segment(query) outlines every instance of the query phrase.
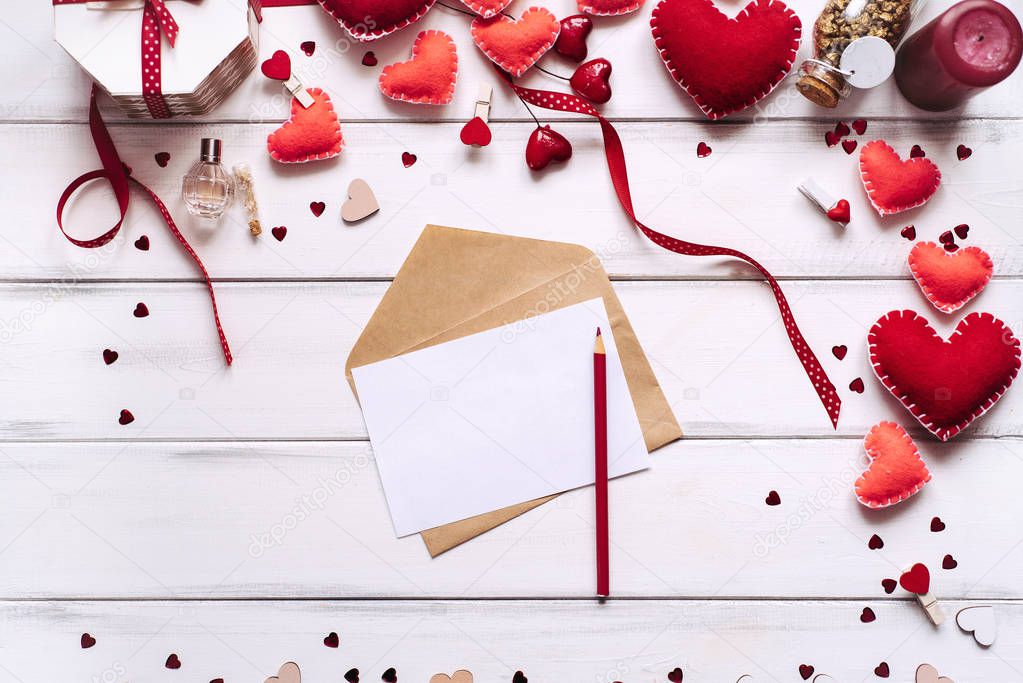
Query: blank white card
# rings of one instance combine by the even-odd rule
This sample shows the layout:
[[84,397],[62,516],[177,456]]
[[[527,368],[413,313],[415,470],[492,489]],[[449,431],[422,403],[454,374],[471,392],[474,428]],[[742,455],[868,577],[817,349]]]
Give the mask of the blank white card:
[[594,482],[593,349],[597,327],[601,329],[607,352],[608,454],[610,476],[618,476],[647,468],[648,455],[602,300],[598,298],[529,319],[354,369],[353,376],[395,529],[399,537]]

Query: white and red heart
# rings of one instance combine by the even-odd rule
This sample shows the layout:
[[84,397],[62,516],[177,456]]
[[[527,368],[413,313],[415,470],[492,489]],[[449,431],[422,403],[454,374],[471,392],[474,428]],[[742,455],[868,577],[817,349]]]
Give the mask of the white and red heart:
[[390,98],[411,103],[441,105],[451,103],[457,78],[458,61],[455,43],[448,34],[434,29],[419,33],[413,45],[411,58],[406,61],[388,65],[382,71],[378,81],[381,92]]
[[497,65],[513,76],[520,76],[541,58],[554,44],[560,32],[560,23],[550,11],[542,7],[529,7],[517,20],[504,16],[497,16],[487,19],[476,17],[471,24],[471,32],[474,43]]
[[577,0],[577,6],[580,12],[596,16],[615,16],[636,11],[643,5],[644,0]]
[[314,103],[308,108],[302,106],[296,98],[291,101],[291,118],[267,137],[267,148],[270,155],[274,160],[283,163],[298,163],[333,158],[340,154],[344,143],[339,120],[329,96],[320,88],[309,88],[308,92],[314,98]]
[[982,249],[972,246],[952,252],[933,242],[920,242],[915,245],[909,254],[908,261],[913,276],[927,300],[942,312],[951,313],[961,308],[985,289],[993,274],[993,266],[990,256]]
[[890,312],[875,322],[868,335],[868,350],[871,364],[878,379],[924,427],[943,441],[949,440],[990,409],[1010,387],[1020,368],[1020,342],[1005,324],[988,313],[972,313],[961,320],[948,340],[941,338],[924,317],[911,310]]
[[861,147],[859,164],[861,179],[870,201],[879,215],[886,216],[917,207],[925,203],[936,191],[940,185],[941,173],[937,166],[927,158],[921,157],[902,160],[892,147],[882,140],[874,140]]
[[921,457],[918,448],[904,428],[894,422],[884,421],[873,426],[864,438],[864,448],[870,460],[870,464],[853,485],[859,503],[871,508],[882,508],[897,504],[915,494],[932,478]]
[[671,75],[710,119],[718,119],[751,106],[771,92],[790,71],[801,39],[801,23],[799,17],[779,0],[753,0],[733,19],[721,12],[711,0],[662,0],[653,11],[651,26],[656,46]]
[[374,40],[406,27],[422,18],[435,4],[436,0],[318,0],[321,6],[355,39],[361,41],[369,41]]

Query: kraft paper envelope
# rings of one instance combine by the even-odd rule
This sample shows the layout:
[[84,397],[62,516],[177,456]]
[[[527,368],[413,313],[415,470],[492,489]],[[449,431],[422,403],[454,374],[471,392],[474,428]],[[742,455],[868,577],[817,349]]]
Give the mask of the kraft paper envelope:
[[[681,430],[661,389],[608,278],[595,253],[579,245],[507,236],[491,233],[427,225],[354,346],[346,362],[346,378],[355,393],[351,369],[525,319],[601,296],[609,316],[627,382],[649,452],[681,437]],[[421,532],[431,557],[438,555],[556,497],[548,496]]]

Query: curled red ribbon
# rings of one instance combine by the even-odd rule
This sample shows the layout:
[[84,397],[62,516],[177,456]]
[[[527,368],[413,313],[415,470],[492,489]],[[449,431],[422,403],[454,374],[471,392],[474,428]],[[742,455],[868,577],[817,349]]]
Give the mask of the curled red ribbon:
[[709,256],[729,256],[743,260],[758,270],[768,282],[775,297],[790,342],[831,420],[836,430],[841,406],[841,400],[834,386],[797,326],[790,307],[778,282],[760,263],[744,253],[730,248],[699,244],[674,238],[647,227],[639,221],[633,208],[623,146],[617,131],[610,122],[602,116],[590,102],[570,94],[526,88],[515,84],[509,74],[497,69],[505,81],[524,101],[546,109],[584,114],[596,118],[600,123],[609,173],[618,199],[625,212],[646,237],[662,248],[684,255]]
[[[124,221],[130,200],[130,181],[147,193],[162,215],[170,231],[199,268],[210,295],[216,327],[224,356],[228,365],[232,364],[233,358],[221,324],[214,292],[209,275],[198,255],[180,232],[163,202],[148,186],[131,176],[131,171],[121,160],[100,114],[96,100],[97,86],[94,85],[91,94],[89,120],[90,131],[103,168],[88,172],[73,180],[65,189],[59,199],[56,210],[57,224],[63,234],[71,243],[84,248],[96,248],[109,243],[118,233]],[[97,237],[86,240],[79,240],[68,234],[63,225],[62,216],[66,203],[78,188],[86,183],[104,177],[110,184],[119,207],[119,219],[113,227]]]

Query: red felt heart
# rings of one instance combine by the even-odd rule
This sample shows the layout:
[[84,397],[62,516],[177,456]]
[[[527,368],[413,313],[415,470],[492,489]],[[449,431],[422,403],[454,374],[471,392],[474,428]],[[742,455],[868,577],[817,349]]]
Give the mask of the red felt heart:
[[851,218],[849,202],[845,199],[841,199],[825,213],[830,220],[844,224],[848,224]]
[[478,17],[473,20],[471,27],[473,41],[493,62],[512,75],[518,77],[527,70],[552,47],[560,32],[560,24],[550,11],[541,7],[531,7],[522,13],[521,17],[517,20],[504,16],[496,16],[489,19]]
[[455,44],[448,34],[433,29],[419,33],[412,47],[412,55],[409,60],[385,66],[378,80],[380,91],[389,98],[412,103],[441,105],[450,103],[453,97],[458,69],[458,61]]
[[578,67],[570,79],[570,87],[579,95],[597,104],[603,104],[611,99],[612,93],[609,80],[612,70],[612,65],[607,59],[599,58],[585,63]]
[[593,27],[592,19],[584,15],[572,15],[561,20],[559,35],[554,45],[555,51],[564,56],[577,62],[582,62],[586,56],[588,51],[586,40]]
[[480,16],[488,18],[499,14],[510,4],[511,0],[462,0],[462,2]]
[[267,137],[267,148],[271,157],[276,161],[283,163],[299,163],[336,157],[340,154],[344,143],[339,120],[329,96],[320,88],[309,88],[308,91],[315,101],[309,108],[303,107],[296,98],[291,101],[291,118]]
[[375,40],[407,26],[422,18],[437,0],[318,0],[322,7],[357,40],[362,41]]
[[614,16],[628,13],[638,10],[643,4],[644,0],[577,0],[577,6],[580,12],[598,16]]
[[481,117],[474,117],[462,127],[460,134],[460,139],[463,144],[481,147],[489,145],[492,139],[492,134],[486,122]]
[[883,421],[873,426],[864,438],[864,448],[870,460],[870,464],[853,485],[859,503],[871,508],[882,508],[897,504],[919,491],[932,478],[920,455],[918,448],[907,432],[898,423]]
[[868,143],[861,148],[859,165],[862,182],[872,205],[881,216],[893,214],[922,205],[933,195],[940,185],[941,173],[933,162],[925,158],[902,160],[891,146],[880,139]]
[[790,70],[801,39],[801,23],[797,15],[779,0],[752,0],[733,20],[720,12],[711,0],[662,0],[654,10],[651,25],[656,46],[671,75],[710,119],[718,119],[751,106],[771,92]]
[[908,258],[912,274],[927,299],[937,308],[946,313],[951,313],[959,309],[979,294],[987,285],[993,275],[993,266],[990,256],[983,250],[977,247],[970,247],[951,252],[932,242],[920,242],[913,247]]
[[285,81],[289,79],[291,74],[291,64],[289,54],[282,50],[276,50],[272,56],[261,64],[261,71],[266,77],[271,79]]
[[879,380],[910,412],[923,426],[944,441],[953,437],[992,407],[1010,386],[1020,369],[1020,343],[1005,324],[988,313],[972,313],[960,321],[949,340],[942,339],[922,316],[910,310],[890,312],[877,321],[868,333],[868,349],[871,363]]
[[916,563],[907,571],[902,574],[899,580],[900,585],[909,592],[919,595],[925,595],[929,592],[930,576],[928,568],[923,563]]
[[529,138],[526,149],[526,159],[528,167],[535,171],[541,170],[553,162],[560,162],[567,161],[572,155],[572,146],[566,138],[547,126],[537,127]]

